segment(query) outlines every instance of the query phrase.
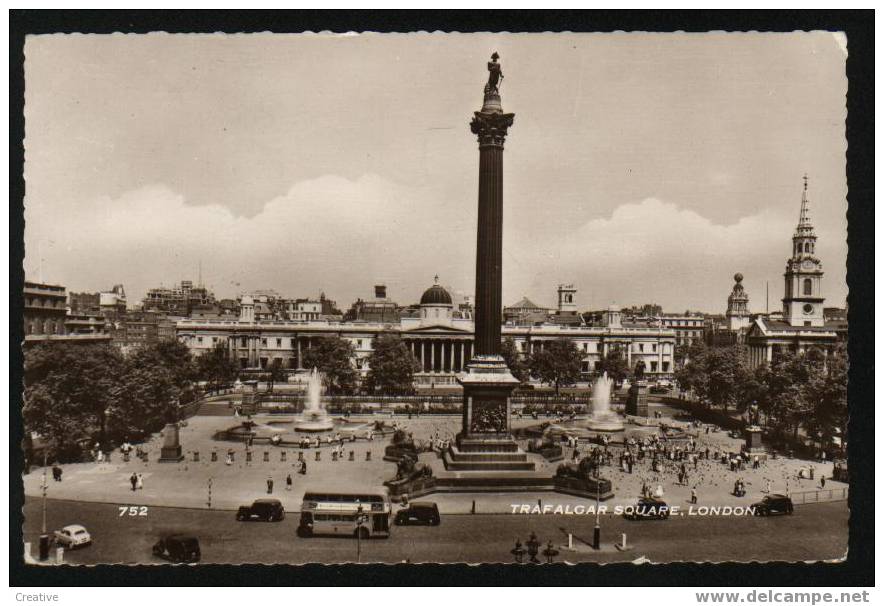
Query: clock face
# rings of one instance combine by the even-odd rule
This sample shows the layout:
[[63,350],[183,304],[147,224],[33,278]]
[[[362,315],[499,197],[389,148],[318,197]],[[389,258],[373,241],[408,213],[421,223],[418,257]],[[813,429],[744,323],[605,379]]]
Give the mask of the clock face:
[[813,305],[809,304],[804,304],[803,309],[804,314],[808,315],[813,313],[814,309]]

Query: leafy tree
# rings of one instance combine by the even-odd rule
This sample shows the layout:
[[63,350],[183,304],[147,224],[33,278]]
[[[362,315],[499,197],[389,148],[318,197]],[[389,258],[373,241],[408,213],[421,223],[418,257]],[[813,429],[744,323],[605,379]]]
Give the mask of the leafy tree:
[[606,372],[608,377],[617,383],[621,383],[629,377],[631,370],[628,365],[627,361],[619,348],[611,348],[605,356],[601,359],[597,371],[600,375]]
[[841,439],[840,449],[843,456],[847,439],[848,419],[848,408],[847,393],[849,361],[846,349],[841,343],[826,360],[826,372],[811,386],[812,396],[816,404],[813,415],[813,425],[820,435],[824,444],[829,444],[835,435]]
[[110,430],[115,439],[132,438],[139,438],[146,434],[162,429],[165,423],[177,421],[177,407],[183,392],[189,386],[180,384],[179,370],[164,363],[157,363],[157,352],[148,347],[133,352],[125,361],[124,372],[117,390],[117,397],[110,413]]
[[316,368],[321,374],[328,394],[345,394],[352,393],[355,389],[357,378],[357,374],[351,362],[354,352],[352,344],[348,341],[335,336],[326,336],[318,339],[316,343],[304,352],[304,367],[309,368]]
[[212,349],[198,357],[196,361],[197,374],[200,378],[209,382],[212,391],[216,391],[223,385],[228,384],[234,381],[238,373],[238,369],[235,362],[231,359],[225,342],[219,341]]
[[287,375],[280,358],[273,358],[267,366],[267,378],[269,391],[272,392],[276,382],[286,381]]
[[123,364],[123,358],[117,349],[110,345],[93,345],[69,343],[50,343],[36,346],[25,350],[25,385],[23,415],[26,431],[35,432],[53,444],[55,452],[72,453],[78,450],[78,441],[96,439],[102,444],[106,443],[109,414],[116,402]]
[[157,361],[171,371],[175,385],[181,389],[187,388],[196,378],[197,367],[190,350],[185,344],[175,339],[166,339],[144,347],[149,351],[154,351]]
[[528,382],[530,375],[529,365],[520,353],[514,341],[511,337],[506,337],[501,344],[501,354],[505,361],[512,375],[522,383]]
[[561,385],[573,385],[581,378],[582,354],[574,343],[567,339],[561,338],[546,343],[544,348],[531,356],[530,363],[531,374],[543,382],[554,385],[557,396]]
[[389,333],[380,333],[374,341],[373,350],[368,360],[369,370],[366,377],[365,388],[370,393],[379,392],[386,395],[410,394],[414,392],[414,373],[420,371],[420,365],[406,345],[397,334]]

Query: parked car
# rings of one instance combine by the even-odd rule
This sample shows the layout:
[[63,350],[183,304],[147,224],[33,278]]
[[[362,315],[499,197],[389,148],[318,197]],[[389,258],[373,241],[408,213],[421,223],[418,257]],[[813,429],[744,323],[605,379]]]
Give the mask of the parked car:
[[665,394],[669,392],[669,388],[658,384],[655,384],[650,389],[650,393],[655,394]]
[[56,542],[67,549],[73,549],[86,546],[92,543],[91,534],[81,525],[67,525],[61,529],[54,532],[54,538]]
[[793,512],[793,504],[790,497],[780,494],[767,495],[759,502],[753,504],[754,511],[755,515],[765,516],[779,514],[784,514],[791,515]]
[[280,521],[284,519],[285,515],[284,507],[279,500],[273,499],[258,499],[249,506],[241,506],[238,510],[235,518],[239,521],[249,521],[253,520],[274,521]]
[[636,505],[626,507],[623,514],[625,518],[634,520],[649,519],[667,519],[670,514],[670,508],[662,499],[652,497],[648,498],[640,498]]
[[201,558],[201,554],[199,542],[197,538],[191,535],[179,534],[172,534],[162,538],[153,546],[153,555],[176,562],[199,562]]
[[407,525],[413,523],[424,523],[430,525],[436,526],[440,524],[440,514],[436,503],[428,501],[415,501],[410,503],[407,507],[398,511],[395,518],[396,525]]

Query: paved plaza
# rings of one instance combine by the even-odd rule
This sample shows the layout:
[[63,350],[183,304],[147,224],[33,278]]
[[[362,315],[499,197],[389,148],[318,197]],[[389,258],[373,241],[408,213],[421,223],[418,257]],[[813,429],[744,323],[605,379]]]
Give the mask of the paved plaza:
[[[267,495],[267,479],[273,478],[273,497],[280,499],[288,511],[299,511],[305,490],[384,492],[383,481],[394,478],[397,464],[383,460],[384,449],[391,437],[344,443],[344,457],[333,462],[330,445],[302,450],[307,461],[307,475],[298,474],[298,449],[255,444],[252,463],[245,462],[245,444],[215,440],[214,433],[234,427],[242,420],[231,416],[195,416],[180,431],[185,460],[180,463],[161,463],[157,461],[162,440],[157,434],[144,446],[150,455],[147,464],[134,458],[124,463],[119,452],[113,453],[111,462],[64,464],[61,483],[49,479],[48,497],[55,499],[122,504],[165,506],[208,509],[211,479],[211,509],[230,510]],[[688,482],[678,485],[677,478],[681,463],[666,461],[661,473],[652,473],[649,458],[637,463],[631,475],[617,467],[618,447],[611,447],[615,454],[614,465],[602,467],[602,476],[612,481],[615,497],[605,503],[610,507],[636,503],[642,484],[663,489],[665,499],[670,505],[690,504],[691,488],[697,489],[698,505],[748,505],[760,499],[767,491],[792,493],[798,502],[829,499],[848,485],[830,480],[832,464],[785,458],[769,459],[758,468],[732,471],[718,460],[700,460],[696,466],[687,462]],[[436,493],[431,496],[443,513],[465,513],[475,507],[481,513],[509,513],[512,503],[569,505],[588,504],[588,500],[559,493]],[[352,418],[356,421],[382,419],[388,424],[395,422],[413,434],[417,443],[453,438],[460,426],[460,415],[414,417],[379,415]],[[738,452],[742,441],[721,432],[705,433],[701,428],[697,437],[698,450]],[[23,478],[26,496],[39,496],[43,469],[35,468]],[[733,484],[741,477],[748,493],[743,497],[732,496]],[[538,424],[545,419],[513,419],[514,429]],[[130,481],[132,473],[143,474],[143,489],[132,491]],[[814,467],[814,480],[799,478],[799,470]],[[226,465],[224,459],[228,448],[236,451],[234,465]],[[542,464],[551,477],[559,462]],[[821,475],[826,477],[825,492],[817,494]],[[420,454],[423,461],[439,455],[430,452]],[[286,475],[293,478],[292,490],[286,490]],[[565,460],[572,459],[572,448],[564,448]],[[218,450],[218,461],[209,460],[212,449]],[[193,462],[193,451],[200,452],[200,462]],[[259,414],[254,419],[259,423],[269,418]],[[581,455],[588,453],[588,445],[581,445]],[[659,410],[667,415],[674,412],[661,406]],[[354,450],[354,461],[348,461],[349,451]],[[286,451],[286,462],[281,462],[281,452]],[[269,455],[269,463],[263,460],[265,450]],[[371,452],[371,461],[366,461],[366,452]]]

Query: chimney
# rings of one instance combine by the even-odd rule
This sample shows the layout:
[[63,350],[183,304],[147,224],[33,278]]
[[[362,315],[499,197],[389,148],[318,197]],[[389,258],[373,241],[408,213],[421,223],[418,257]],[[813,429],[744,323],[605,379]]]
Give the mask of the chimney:
[[386,286],[382,284],[374,285],[375,293],[375,299],[386,299],[387,295],[386,294]]

